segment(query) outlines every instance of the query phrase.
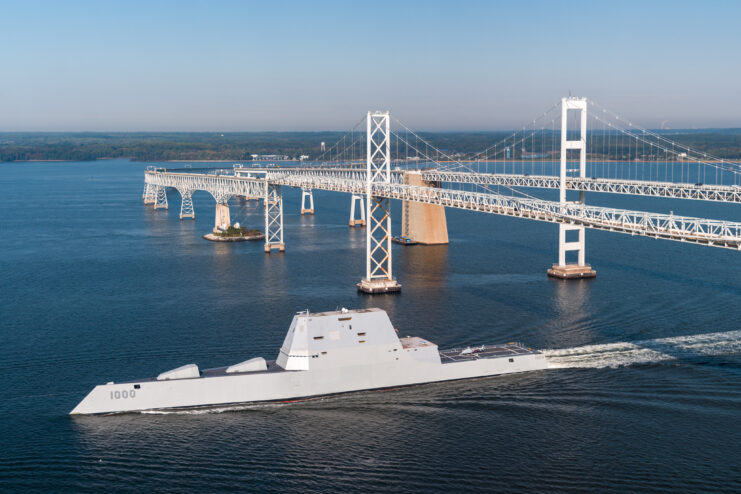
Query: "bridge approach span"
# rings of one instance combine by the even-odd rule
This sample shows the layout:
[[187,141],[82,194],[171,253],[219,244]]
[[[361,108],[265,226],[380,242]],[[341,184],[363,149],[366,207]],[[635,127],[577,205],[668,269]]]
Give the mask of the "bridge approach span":
[[[600,178],[567,177],[565,182],[567,190],[647,196],[720,202],[741,203],[741,186],[731,185],[697,184],[674,182],[631,180]],[[560,189],[560,177],[553,175],[535,175],[484,173],[469,171],[454,171],[434,169],[421,169],[422,179],[428,182],[472,184],[486,186],[498,186],[528,188]],[[273,168],[262,168],[246,169],[246,173],[259,171],[274,175],[295,175],[334,178],[351,178],[365,181],[366,170],[360,168],[340,167],[292,167],[279,169]],[[403,170],[391,170],[391,183],[402,183]]]
[[[562,224],[580,225],[589,228],[633,235],[637,235],[731,249],[741,250],[741,223],[594,206],[577,203],[562,203],[540,199],[520,198],[497,194],[408,185],[394,181],[387,183],[377,183],[372,186],[372,195],[393,199],[418,202],[480,212]],[[365,195],[367,182],[354,177],[354,171],[343,178],[331,174],[315,173],[304,175],[298,173],[272,170],[263,178],[171,172],[146,172],[146,181],[152,185],[190,190],[204,190],[216,197],[226,198],[234,196],[255,197],[264,197],[269,185],[333,191],[357,195]]]

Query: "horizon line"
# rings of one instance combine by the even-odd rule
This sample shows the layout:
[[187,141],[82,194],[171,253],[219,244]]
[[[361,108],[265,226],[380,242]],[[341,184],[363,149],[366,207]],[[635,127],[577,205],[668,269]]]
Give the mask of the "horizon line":
[[[348,130],[337,130],[324,129],[320,130],[198,130],[0,130],[0,134],[130,134],[134,133],[149,134],[220,134],[224,135],[229,134],[287,133],[348,133]],[[668,128],[653,128],[647,127],[646,130],[661,132],[696,131],[741,130],[741,125],[732,127],[690,127]],[[511,132],[521,130],[516,128],[504,128],[498,129],[420,130],[414,132],[433,133],[465,133],[498,132]],[[560,132],[560,129],[556,129],[552,132]]]

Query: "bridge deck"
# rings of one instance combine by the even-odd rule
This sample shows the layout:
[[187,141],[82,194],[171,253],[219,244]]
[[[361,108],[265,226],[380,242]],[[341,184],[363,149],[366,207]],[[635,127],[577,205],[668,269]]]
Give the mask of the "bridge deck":
[[[697,218],[586,205],[512,196],[491,192],[477,192],[444,188],[409,185],[392,181],[385,183],[374,183],[371,190],[374,196],[403,200],[555,223],[570,224],[620,233],[693,243],[709,246],[741,250],[741,223],[737,222]],[[161,187],[173,187],[181,191],[204,190],[210,192],[219,203],[224,203],[232,196],[265,197],[267,187],[286,186],[342,192],[361,195],[367,192],[367,182],[358,175],[358,170],[347,171],[339,170],[335,176],[330,170],[302,174],[276,169],[259,178],[229,176],[147,171],[145,175],[145,183]]]
[[[570,190],[670,198],[723,202],[741,203],[741,185],[704,184],[650,180],[633,180],[613,178],[566,176],[566,188]],[[455,169],[431,168],[420,170],[423,180],[430,182],[456,184],[468,184],[512,187],[558,189],[560,185],[560,177],[556,175],[514,174],[483,172]],[[279,169],[271,168],[239,169],[238,174],[263,173],[320,177],[329,177],[360,180],[365,180],[365,169],[356,167],[288,167]],[[401,183],[404,170],[391,170],[391,183]]]

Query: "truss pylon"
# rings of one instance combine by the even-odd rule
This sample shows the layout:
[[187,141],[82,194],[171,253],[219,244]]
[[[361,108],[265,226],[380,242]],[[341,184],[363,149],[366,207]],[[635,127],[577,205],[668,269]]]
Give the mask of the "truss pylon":
[[194,209],[192,197],[193,191],[188,189],[180,191],[181,192],[181,201],[180,220],[183,220],[185,218],[195,219]]
[[390,125],[388,112],[368,112],[366,123],[367,130],[366,139],[366,205],[368,226],[366,232],[366,276],[357,284],[358,290],[367,293],[380,293],[397,292],[401,290],[401,285],[392,277],[392,264],[390,198],[374,196],[374,184],[391,184],[390,161]]
[[157,186],[156,191],[154,204],[153,206],[154,210],[161,209],[169,209],[166,191],[166,187],[161,186]]
[[[573,170],[568,170],[568,150],[577,150],[579,154],[579,166],[577,170],[580,178],[584,179],[586,175],[587,109],[587,98],[562,97],[561,108],[561,140],[560,165],[559,203],[563,209],[567,204],[567,173]],[[558,264],[554,264],[548,271],[548,276],[564,279],[591,278],[596,276],[596,272],[585,261],[585,226],[566,223],[559,223],[559,253]],[[580,112],[579,138],[574,140],[568,139],[568,114],[569,110]],[[577,251],[577,263],[567,264],[567,252]],[[580,190],[578,204],[584,205],[585,200],[585,191]],[[567,239],[569,232],[576,232],[577,236],[576,240]]]
[[[366,219],[364,199],[362,195],[353,194],[351,198],[351,204],[349,225],[350,227],[359,226],[363,227],[366,226]],[[356,202],[358,202],[358,209],[361,218],[356,218]]]
[[156,194],[157,186],[151,184],[147,182],[145,182],[144,190],[143,195],[143,201],[145,205],[154,204],[156,199]]
[[270,253],[272,249],[276,249],[280,252],[285,252],[285,245],[283,237],[283,214],[282,187],[279,185],[273,185],[266,181],[265,186],[265,253]]
[[[312,189],[302,188],[301,211],[301,215],[307,214],[314,215],[314,206],[313,193]],[[307,198],[308,200],[308,206],[307,203]]]

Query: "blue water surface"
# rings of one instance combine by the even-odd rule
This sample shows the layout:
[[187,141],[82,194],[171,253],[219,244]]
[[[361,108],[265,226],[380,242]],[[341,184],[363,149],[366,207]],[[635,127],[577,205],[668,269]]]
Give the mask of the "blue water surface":
[[[0,165],[0,390],[0,490],[68,492],[366,491],[637,492],[741,492],[741,252],[597,231],[587,232],[587,259],[599,273],[597,279],[568,282],[548,279],[544,272],[556,260],[556,225],[448,209],[449,246],[394,246],[394,272],[404,287],[400,295],[362,296],[354,290],[365,269],[365,230],[348,228],[350,196],[315,190],[316,216],[299,216],[300,190],[284,191],[286,253],[265,255],[261,243],[216,244],[200,238],[213,227],[214,199],[204,191],[195,194],[196,221],[179,221],[179,193],[169,192],[169,211],[155,211],[141,203],[144,164],[115,160],[79,163],[21,163]],[[295,311],[369,307],[385,308],[401,334],[424,336],[442,347],[520,341],[546,350],[553,370],[344,396],[284,405],[257,405],[199,412],[71,418],[67,414],[95,384],[146,377],[193,361],[203,368],[232,364],[257,355],[274,359]],[[588,203],[741,221],[738,205],[589,194]],[[263,207],[256,202],[231,202],[232,220],[263,229]],[[394,227],[398,233],[400,203],[393,203]]]

